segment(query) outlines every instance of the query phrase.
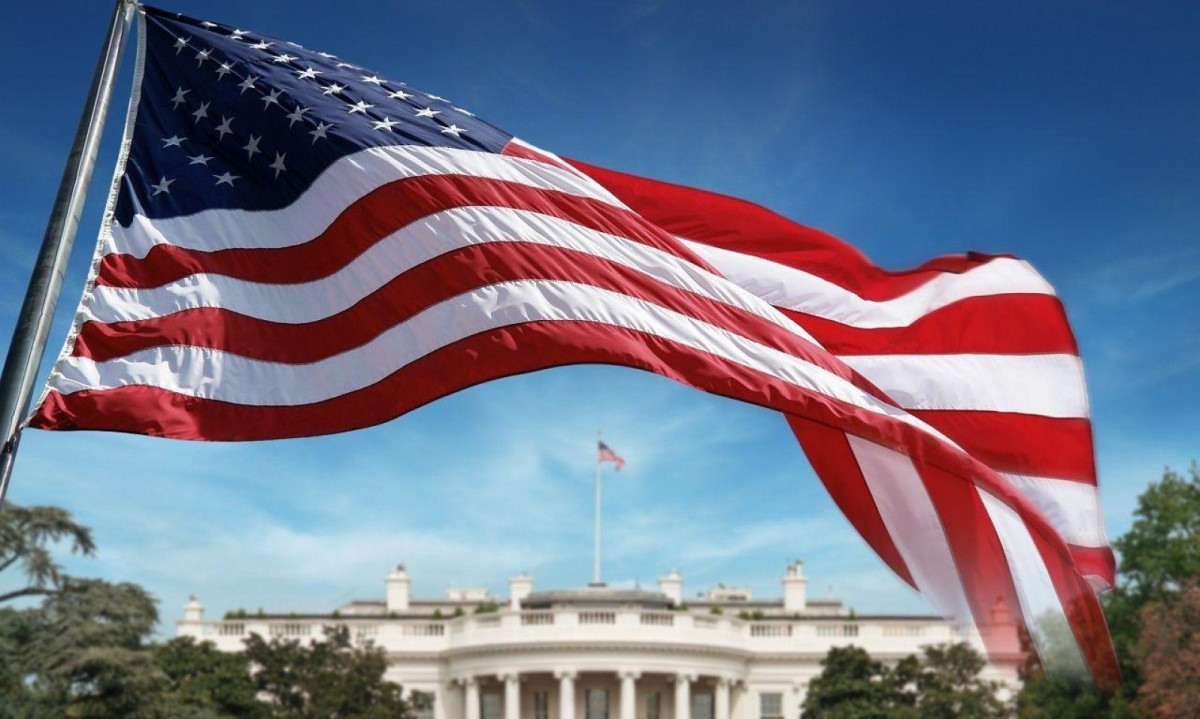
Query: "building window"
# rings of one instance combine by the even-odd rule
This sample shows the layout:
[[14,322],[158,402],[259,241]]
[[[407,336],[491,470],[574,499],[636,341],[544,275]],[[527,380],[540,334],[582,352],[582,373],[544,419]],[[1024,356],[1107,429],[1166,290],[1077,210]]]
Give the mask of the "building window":
[[661,711],[661,694],[658,692],[651,692],[646,695],[646,719],[660,719]]
[[691,700],[692,710],[691,715],[691,719],[714,719],[714,707],[715,703],[713,694],[705,693],[697,693],[692,695]]
[[601,689],[588,689],[586,696],[586,719],[608,719],[609,714],[608,691]]
[[485,693],[480,696],[481,706],[481,719],[503,719],[503,704],[501,695],[498,693]]
[[760,701],[760,719],[782,719],[782,693],[760,693],[759,697]]
[[544,690],[539,692],[534,692],[533,698],[534,700],[534,719],[549,719],[549,693]]
[[410,701],[415,719],[433,719],[434,715],[434,707],[435,697],[432,692],[413,691],[410,697]]

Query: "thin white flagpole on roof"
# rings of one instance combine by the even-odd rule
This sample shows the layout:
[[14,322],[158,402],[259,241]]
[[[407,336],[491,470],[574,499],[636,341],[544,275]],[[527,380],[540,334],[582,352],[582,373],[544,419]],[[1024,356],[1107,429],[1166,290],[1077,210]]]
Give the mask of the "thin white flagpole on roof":
[[594,544],[594,562],[593,585],[601,585],[601,528],[602,482],[602,462],[599,455],[599,444],[602,439],[602,430],[597,431],[597,444],[595,490]]
[[0,379],[0,508],[4,502],[18,447],[22,422],[28,410],[35,379],[44,354],[55,308],[89,185],[129,25],[138,4],[132,0],[117,0],[105,42],[101,50],[89,92],[14,331]]

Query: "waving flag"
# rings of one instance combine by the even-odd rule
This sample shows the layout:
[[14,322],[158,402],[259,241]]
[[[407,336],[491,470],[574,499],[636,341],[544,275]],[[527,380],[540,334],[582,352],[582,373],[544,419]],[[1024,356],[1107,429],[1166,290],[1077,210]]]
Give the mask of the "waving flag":
[[998,599],[1044,648],[1049,625],[1064,624],[1067,649],[1053,653],[1109,685],[1118,675],[1094,587],[1112,583],[1112,563],[1099,521],[1085,393],[1074,341],[1050,287],[1026,265],[1012,258],[947,257],[908,273],[884,273],[843,243],[743,202],[561,160],[483,121],[459,105],[334,57],[262,35],[145,8],[141,15],[135,89],[122,152],[89,283],[73,328],[30,424],[43,429],[103,429],[199,440],[269,439],[338,432],[380,423],[469,385],[542,368],[589,361],[643,368],[700,389],[784,412],[834,499],[885,562],[948,617],[976,631],[995,658],[1012,649],[990,630]]
[[610,462],[614,462],[616,471],[620,471],[625,466],[625,460],[602,441],[598,441],[598,450],[597,463]]

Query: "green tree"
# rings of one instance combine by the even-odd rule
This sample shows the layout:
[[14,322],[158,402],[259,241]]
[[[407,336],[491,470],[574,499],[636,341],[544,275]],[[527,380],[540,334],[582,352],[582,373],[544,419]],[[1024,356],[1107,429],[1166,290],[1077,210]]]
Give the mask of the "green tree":
[[260,696],[264,697],[272,719],[326,719],[330,717],[354,717],[358,719],[393,719],[413,716],[408,703],[403,699],[401,687],[383,679],[388,665],[383,649],[353,645],[346,626],[326,627],[324,640],[307,645],[277,637],[268,642],[256,634],[246,640],[245,658],[254,669],[253,679]]
[[924,719],[955,719],[959,718],[994,719],[1010,716],[1011,709],[997,698],[998,683],[983,680],[979,675],[986,663],[984,657],[965,643],[925,647],[921,662],[921,667],[916,679],[918,716]]
[[256,699],[257,688],[251,676],[246,656],[241,652],[221,652],[210,642],[196,642],[192,637],[178,637],[153,647],[154,662],[166,678],[165,692],[171,705],[178,711],[190,710],[200,717],[206,711],[210,716],[249,719],[268,716],[267,708]]
[[908,657],[893,669],[875,660],[861,647],[849,646],[831,648],[822,662],[822,672],[810,682],[802,708],[803,719],[905,719],[915,716],[915,694],[911,689],[918,671],[916,658]]
[[33,675],[32,686],[47,702],[63,706],[65,715],[82,719],[120,717],[157,719],[162,711],[164,675],[156,666],[144,643],[153,630],[158,618],[154,601],[139,585],[128,583],[112,584],[99,580],[71,579],[36,612],[30,615],[31,623],[23,651],[26,669]]
[[92,555],[96,549],[89,529],[75,522],[69,512],[60,508],[44,506],[22,507],[9,503],[0,508],[0,573],[15,567],[20,569],[25,577],[20,586],[0,594],[0,603],[23,597],[50,594],[62,587],[65,578],[61,565],[54,560],[51,549],[54,545],[67,541],[72,552],[84,555]]

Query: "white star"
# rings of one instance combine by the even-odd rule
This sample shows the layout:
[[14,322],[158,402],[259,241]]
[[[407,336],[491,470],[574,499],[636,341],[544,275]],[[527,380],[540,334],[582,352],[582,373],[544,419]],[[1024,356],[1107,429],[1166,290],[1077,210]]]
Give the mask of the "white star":
[[318,55],[328,59],[334,59],[338,56],[325,52],[319,52]]
[[443,135],[444,134],[452,135],[457,138],[466,131],[462,128],[460,128],[453,124],[452,124],[440,131]]
[[152,196],[156,196],[161,193],[170,193],[169,186],[176,180],[162,177],[157,185],[153,185],[154,192]]
[[181,148],[181,144],[184,139],[177,136],[171,136],[173,137],[163,139],[164,149],[172,146]]
[[261,41],[249,47],[252,49],[261,50],[265,50],[274,44],[271,42]]
[[322,72],[316,70],[310,66],[306,69],[302,71],[298,72],[298,79],[315,79],[317,75],[323,74]]
[[349,105],[349,114],[361,113],[365,114],[368,109],[375,107],[374,105],[365,103],[366,102],[361,100],[353,105]]
[[343,62],[339,62],[336,66],[338,68],[362,69],[352,64]]
[[232,63],[226,62],[221,64],[217,72],[219,80],[222,80],[226,74],[232,73]]
[[216,127],[216,131],[219,133],[219,141],[223,141],[225,134],[232,134],[231,123],[235,118],[222,116],[222,123]]
[[383,84],[384,80],[375,75],[370,76],[362,76],[362,82],[367,83],[381,85]]
[[389,97],[393,99],[406,100],[412,97],[412,93],[407,93],[402,90],[397,90],[389,94]]
[[199,24],[202,26],[209,29],[217,27],[217,25],[209,21],[203,21]]
[[240,94],[244,94],[245,90],[255,89],[255,84],[260,78],[249,74],[238,86],[241,90]]
[[441,113],[428,107],[425,108],[417,111],[415,116],[422,117],[427,117],[431,118]]
[[250,137],[247,145],[242,148],[244,150],[248,152],[248,160],[252,159],[253,155],[261,152],[259,149],[259,144],[261,140],[261,136],[250,135]]
[[290,120],[289,127],[290,128],[298,121],[303,121],[303,115],[311,109],[309,108],[298,105],[291,113],[285,117]]
[[177,92],[170,102],[172,103],[174,109],[178,109],[178,106],[185,103],[185,95],[191,91],[181,88],[177,88]]
[[233,175],[227,171],[227,172],[222,175],[213,175],[216,180],[216,185],[227,184],[232,188],[234,180],[240,179],[240,176]]
[[457,107],[453,107],[452,109],[462,114],[471,117],[475,117],[474,113],[473,113],[462,108]]
[[431,95],[427,95],[428,98],[432,100],[439,101],[446,101],[446,99],[442,97],[430,94]]
[[229,38],[236,41],[242,41],[243,37],[248,31],[238,29],[234,29],[229,37]]
[[334,83],[325,88],[323,92],[324,95],[339,94],[343,92],[346,88],[345,86]]
[[198,66],[202,66],[204,62],[209,60],[212,50],[210,49],[207,49],[200,51],[196,54],[196,58],[198,61]]
[[195,112],[191,113],[197,123],[201,120],[207,118],[207,112],[211,102],[206,102],[201,104]]
[[272,62],[279,63],[287,63],[295,60],[299,58],[286,53],[284,53],[274,57]]
[[275,178],[277,179],[281,172],[286,171],[286,167],[284,165],[285,153],[278,153],[277,151],[275,161],[268,166],[270,168],[275,170]]
[[174,47],[177,55],[181,53],[184,48],[187,47],[189,42],[191,38],[177,37]]
[[270,104],[280,104],[278,99],[282,93],[278,90],[274,90],[263,97],[264,105],[264,112]]
[[189,156],[190,161],[189,165],[198,164],[202,165],[207,166],[207,162],[214,158],[201,154],[196,156]]
[[376,121],[373,123],[376,130],[391,130],[394,125],[398,124],[398,121],[393,121],[386,117],[381,121]]
[[309,133],[309,134],[313,136],[313,144],[315,144],[318,139],[328,139],[325,132],[333,127],[333,125],[322,122],[318,122],[317,128]]

